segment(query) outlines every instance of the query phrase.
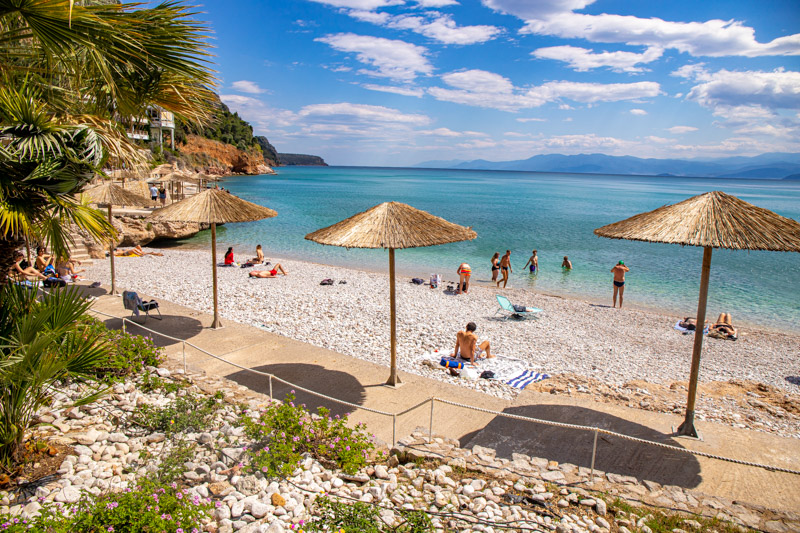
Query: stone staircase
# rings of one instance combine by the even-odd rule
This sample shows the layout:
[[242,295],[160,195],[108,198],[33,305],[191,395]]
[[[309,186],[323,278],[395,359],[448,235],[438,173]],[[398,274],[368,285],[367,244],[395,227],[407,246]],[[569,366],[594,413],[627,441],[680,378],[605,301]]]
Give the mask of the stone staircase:
[[92,241],[83,235],[78,231],[77,227],[72,226],[70,232],[73,242],[72,246],[70,246],[70,256],[75,260],[79,261],[84,265],[92,265],[94,261],[90,251],[93,248],[97,249],[97,245]]

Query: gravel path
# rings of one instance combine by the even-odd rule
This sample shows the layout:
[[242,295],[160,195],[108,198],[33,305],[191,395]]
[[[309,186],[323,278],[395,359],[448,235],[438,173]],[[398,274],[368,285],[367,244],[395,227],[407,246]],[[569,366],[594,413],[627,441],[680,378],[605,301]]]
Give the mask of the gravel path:
[[[470,321],[476,321],[478,337],[490,339],[494,353],[527,359],[532,369],[552,374],[571,373],[618,385],[636,379],[663,384],[688,380],[693,336],[685,336],[671,328],[679,317],[634,309],[613,309],[608,306],[510,288],[502,292],[513,302],[545,309],[538,320],[503,320],[494,314],[498,307],[493,287],[473,285],[469,294],[456,295],[410,283],[408,278],[397,277],[397,350],[400,369],[442,380],[453,380],[439,369],[422,366],[419,355],[439,349],[452,350],[456,332]],[[349,355],[388,365],[389,349],[388,275],[270,257],[273,264],[279,261],[290,274],[273,279],[248,279],[250,269],[218,268],[220,311],[222,318],[261,327],[265,330]],[[793,393],[800,393],[800,335],[740,329],[739,341],[706,339],[700,377],[703,382],[742,379],[771,384]],[[207,312],[212,312],[210,254],[204,251],[158,250],[164,257],[116,258],[117,286]],[[484,381],[456,381],[508,399],[517,392],[504,385]],[[87,280],[110,283],[108,262],[100,259],[86,269]],[[336,280],[333,286],[319,286],[324,277]],[[709,310],[713,320],[719,310]]]

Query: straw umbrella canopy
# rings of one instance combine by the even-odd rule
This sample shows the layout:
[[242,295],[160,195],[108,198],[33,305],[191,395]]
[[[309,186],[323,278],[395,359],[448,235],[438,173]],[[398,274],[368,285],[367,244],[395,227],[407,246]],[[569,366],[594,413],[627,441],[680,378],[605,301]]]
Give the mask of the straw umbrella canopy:
[[216,224],[243,222],[249,222],[277,216],[277,211],[244,200],[228,192],[215,189],[209,189],[191,197],[163,208],[155,210],[149,217],[153,220],[202,223],[211,224],[214,319],[211,328],[221,328],[218,309],[217,284],[216,239]]
[[[598,228],[593,232],[598,236],[610,238],[696,246],[704,247],[700,290],[697,315],[698,331],[702,332],[705,319],[711,257],[713,248],[723,248],[739,250],[758,250],[800,252],[800,223],[749,203],[720,191],[713,191],[667,206]],[[696,437],[697,432],[694,426],[694,411],[703,337],[702,333],[695,335],[686,413],[684,421],[678,429],[679,434]]]
[[395,249],[423,247],[475,239],[478,234],[470,228],[461,226],[402,203],[394,202],[386,202],[327,227],[308,234],[305,239],[326,245],[354,248],[389,248],[390,297],[391,363],[390,376],[386,385],[396,386],[401,382],[397,373],[396,356]]
[[[146,198],[121,187],[111,182],[107,182],[86,190],[83,193],[94,203],[107,206],[109,223],[112,223],[112,205],[128,205],[140,207],[145,207],[150,205],[150,200]],[[109,252],[111,276],[111,295],[117,294],[115,283],[115,273],[114,258],[115,242],[112,240],[109,247]]]

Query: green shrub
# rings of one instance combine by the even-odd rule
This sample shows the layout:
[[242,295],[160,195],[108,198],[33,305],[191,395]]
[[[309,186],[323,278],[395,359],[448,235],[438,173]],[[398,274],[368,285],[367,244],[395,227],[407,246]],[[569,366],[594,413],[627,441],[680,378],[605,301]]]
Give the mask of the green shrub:
[[245,433],[252,442],[251,446],[246,447],[250,461],[248,468],[252,471],[258,470],[271,477],[290,474],[300,464],[303,453],[308,453],[327,466],[340,468],[347,473],[353,473],[367,464],[369,453],[374,450],[374,443],[366,433],[364,424],[358,424],[355,428],[347,427],[347,417],[331,417],[328,409],[318,407],[318,417],[314,417],[302,406],[294,406],[295,395],[293,390],[282,403],[272,404],[253,418],[245,413],[240,419],[240,423],[245,429]]
[[384,532],[425,533],[433,531],[433,527],[429,516],[423,511],[402,510],[398,511],[403,521],[398,527],[391,527],[383,522],[380,517],[378,508],[361,502],[356,502],[352,504],[344,504],[325,497],[320,497],[315,501],[316,509],[315,515],[307,525],[307,531],[331,531],[339,533],[380,533]]
[[79,321],[80,327],[85,335],[102,336],[111,348],[107,358],[95,371],[96,377],[102,381],[111,382],[139,372],[147,366],[157,366],[165,360],[163,349],[156,346],[152,338],[131,334],[118,330],[109,329],[99,320],[86,316]]
[[133,489],[95,496],[85,492],[80,501],[72,506],[62,506],[58,504],[51,504],[45,507],[37,518],[25,520],[7,515],[0,517],[0,530],[11,532],[45,531],[49,533],[70,533],[79,531],[85,533],[127,533],[150,532],[186,533],[199,532],[202,528],[201,522],[209,513],[212,506],[208,500],[203,501],[196,495],[191,497],[175,485],[161,485],[150,482],[144,482]]
[[221,405],[220,400],[216,397],[204,397],[190,392],[177,397],[165,406],[155,406],[144,404],[140,406],[134,411],[132,419],[133,423],[153,431],[162,432],[169,436],[176,433],[190,430],[199,431],[205,429]]

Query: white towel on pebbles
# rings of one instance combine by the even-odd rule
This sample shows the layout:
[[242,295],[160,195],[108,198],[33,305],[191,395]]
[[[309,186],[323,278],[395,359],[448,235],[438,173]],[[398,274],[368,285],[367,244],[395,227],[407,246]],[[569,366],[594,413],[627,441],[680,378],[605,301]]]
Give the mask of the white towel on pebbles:
[[[475,365],[480,372],[486,371],[490,371],[494,372],[494,380],[506,381],[527,371],[532,370],[528,361],[506,356],[501,356],[489,359],[482,358],[477,360]],[[442,358],[465,363],[468,363],[465,359],[452,357],[452,349],[443,349],[422,354],[419,358],[420,365],[425,360],[433,362],[438,367]]]

